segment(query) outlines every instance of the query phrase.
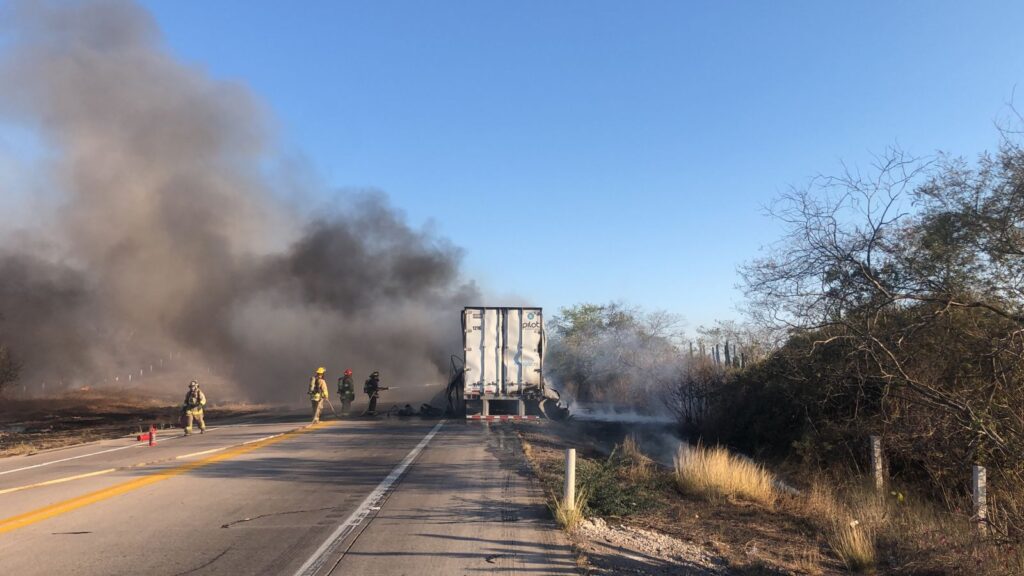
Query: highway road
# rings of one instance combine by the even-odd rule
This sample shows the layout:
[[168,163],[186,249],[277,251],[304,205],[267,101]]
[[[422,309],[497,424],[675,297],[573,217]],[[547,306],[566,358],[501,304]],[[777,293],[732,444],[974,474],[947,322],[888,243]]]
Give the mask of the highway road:
[[355,575],[576,574],[572,549],[547,516],[541,491],[523,464],[518,441],[506,424],[391,419],[330,421],[308,427],[297,421],[222,426],[188,438],[167,434],[153,448],[128,438],[0,460],[0,574],[157,575],[271,574],[276,575],[351,574]]

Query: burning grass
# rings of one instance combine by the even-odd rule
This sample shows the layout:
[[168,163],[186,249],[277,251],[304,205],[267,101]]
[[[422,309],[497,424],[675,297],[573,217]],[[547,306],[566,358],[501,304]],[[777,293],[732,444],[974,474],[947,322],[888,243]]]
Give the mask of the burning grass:
[[769,508],[773,506],[777,498],[773,475],[762,466],[752,461],[735,456],[722,447],[707,447],[700,445],[694,447],[680,445],[674,462],[676,483],[681,490],[687,493],[713,498],[717,497],[738,498],[757,503]]

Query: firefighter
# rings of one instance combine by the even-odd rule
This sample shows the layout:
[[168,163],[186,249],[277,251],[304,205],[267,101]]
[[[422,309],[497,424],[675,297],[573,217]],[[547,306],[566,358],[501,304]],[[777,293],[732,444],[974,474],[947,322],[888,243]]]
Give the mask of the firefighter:
[[319,367],[311,379],[309,386],[308,395],[310,396],[313,415],[312,423],[315,424],[319,422],[322,408],[324,402],[328,397],[328,389],[325,378],[326,369],[323,367]]
[[341,377],[338,381],[338,394],[342,404],[342,413],[347,415],[350,411],[352,403],[355,397],[354,390],[354,386],[353,373],[351,369],[346,369]]
[[364,383],[364,391],[369,397],[369,404],[368,409],[362,414],[370,416],[376,416],[376,407],[380,390],[386,390],[389,388],[380,386],[380,375],[378,371],[374,371]]
[[206,402],[205,394],[201,391],[196,380],[191,380],[183,405],[183,413],[185,417],[185,436],[192,434],[193,420],[197,421],[200,429],[201,434],[205,432],[204,409]]

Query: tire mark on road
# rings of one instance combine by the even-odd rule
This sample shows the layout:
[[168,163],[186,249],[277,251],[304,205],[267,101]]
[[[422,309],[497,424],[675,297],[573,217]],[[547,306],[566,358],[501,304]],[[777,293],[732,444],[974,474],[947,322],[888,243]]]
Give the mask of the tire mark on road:
[[195,573],[203,569],[208,567],[213,564],[225,555],[231,550],[231,546],[220,553],[210,560],[199,566],[195,568],[182,572],[176,574],[173,576],[184,576]]
[[330,510],[336,510],[338,507],[327,507],[314,509],[304,510],[288,511],[263,514],[234,521],[221,525],[222,530],[238,524],[257,520],[268,517],[288,515],[318,512]]

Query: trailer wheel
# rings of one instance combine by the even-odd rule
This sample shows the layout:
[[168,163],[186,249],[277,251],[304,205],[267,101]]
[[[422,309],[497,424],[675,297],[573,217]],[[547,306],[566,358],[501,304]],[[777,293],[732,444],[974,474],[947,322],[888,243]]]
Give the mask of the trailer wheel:
[[545,417],[551,420],[564,420],[568,415],[568,410],[558,405],[558,402],[548,399],[543,399],[540,403],[540,410]]

